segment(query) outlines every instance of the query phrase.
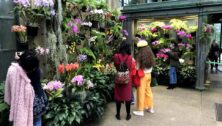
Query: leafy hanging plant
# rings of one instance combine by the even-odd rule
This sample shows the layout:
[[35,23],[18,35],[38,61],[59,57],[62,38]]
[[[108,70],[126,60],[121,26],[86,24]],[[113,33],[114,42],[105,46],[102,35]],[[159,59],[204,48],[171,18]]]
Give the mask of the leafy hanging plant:
[[146,30],[139,31],[138,34],[146,38],[151,37],[152,36],[152,32],[150,30],[146,29]]
[[187,31],[188,29],[187,22],[185,21],[183,21],[179,19],[171,19],[170,22],[171,26],[176,30],[180,30],[183,29]]
[[152,22],[149,26],[151,28],[153,28],[165,26],[165,23],[164,22],[154,21],[156,22]]
[[211,42],[209,41],[211,36],[214,32],[214,29],[212,25],[208,24],[203,24],[202,29],[201,39],[207,41],[208,41]]

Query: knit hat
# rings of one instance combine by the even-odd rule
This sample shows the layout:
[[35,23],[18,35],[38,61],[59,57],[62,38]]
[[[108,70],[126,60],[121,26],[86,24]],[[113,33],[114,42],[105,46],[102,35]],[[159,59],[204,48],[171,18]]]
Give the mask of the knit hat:
[[144,47],[148,45],[148,42],[145,40],[141,40],[137,43],[137,47]]

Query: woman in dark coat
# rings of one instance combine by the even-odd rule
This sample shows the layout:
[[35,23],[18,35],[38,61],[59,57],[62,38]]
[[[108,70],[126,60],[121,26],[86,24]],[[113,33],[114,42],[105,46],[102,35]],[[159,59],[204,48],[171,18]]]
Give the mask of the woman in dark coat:
[[130,111],[131,98],[132,84],[132,70],[135,70],[135,62],[134,62],[132,57],[131,54],[130,44],[125,41],[123,41],[120,46],[119,53],[115,54],[113,58],[114,60],[114,64],[117,69],[118,65],[123,61],[125,61],[126,65],[130,72],[130,80],[128,84],[119,84],[115,83],[114,90],[114,98],[116,102],[116,110],[117,112],[116,117],[119,121],[121,119],[120,116],[121,103],[124,102],[125,102],[127,115],[126,120],[129,120],[131,118]]
[[[208,56],[209,60],[212,62],[218,62],[219,55],[220,51],[219,45],[214,41],[216,40],[214,40],[211,45],[210,50]],[[211,64],[211,73],[213,70],[214,64]],[[217,71],[218,67],[218,64],[215,64],[215,68]]]

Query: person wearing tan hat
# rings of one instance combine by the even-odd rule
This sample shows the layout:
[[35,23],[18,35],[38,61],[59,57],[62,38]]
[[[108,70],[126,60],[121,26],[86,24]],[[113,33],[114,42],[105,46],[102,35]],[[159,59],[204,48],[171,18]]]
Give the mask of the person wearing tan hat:
[[154,113],[153,104],[153,95],[152,93],[150,83],[151,85],[151,76],[152,68],[155,64],[154,55],[151,49],[149,48],[148,47],[148,42],[144,40],[140,40],[137,44],[137,46],[139,49],[136,59],[137,66],[137,70],[139,69],[143,71],[145,75],[140,78],[140,86],[137,87],[137,101],[136,99],[137,107],[137,111],[134,111],[133,113],[138,116],[144,116],[144,110],[146,110],[151,113]]

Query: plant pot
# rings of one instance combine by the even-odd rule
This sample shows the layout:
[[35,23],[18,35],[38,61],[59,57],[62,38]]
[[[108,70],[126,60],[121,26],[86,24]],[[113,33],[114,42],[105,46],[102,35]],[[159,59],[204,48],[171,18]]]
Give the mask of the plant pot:
[[99,28],[99,22],[97,21],[92,21],[92,28]]
[[196,32],[192,32],[191,34],[192,36],[196,36]]
[[75,93],[75,97],[81,102],[83,102],[85,99],[87,95],[86,91],[79,91]]
[[38,32],[38,27],[34,26],[27,26],[27,35],[33,37],[37,36]]
[[165,33],[164,36],[164,38],[169,38],[170,37],[169,33]]

